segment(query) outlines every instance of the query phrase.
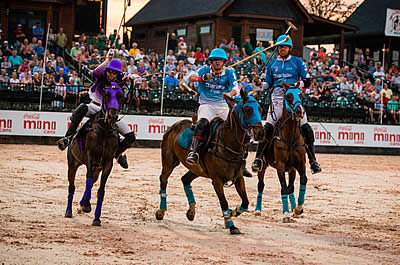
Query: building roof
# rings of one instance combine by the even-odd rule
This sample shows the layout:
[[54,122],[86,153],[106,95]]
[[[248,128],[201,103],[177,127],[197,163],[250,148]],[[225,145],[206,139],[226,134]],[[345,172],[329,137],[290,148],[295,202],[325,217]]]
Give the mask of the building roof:
[[359,28],[359,31],[356,32],[356,36],[357,35],[378,34],[383,35],[385,30],[386,16],[386,9],[389,8],[396,9],[400,9],[400,0],[365,0],[352,14],[345,22],[345,24],[353,25]]
[[178,20],[184,18],[196,17],[210,15],[215,15],[220,9],[224,8],[226,4],[229,4],[233,0],[213,0],[209,1],[199,0],[175,0],[171,1],[167,0],[151,0],[134,16],[125,24],[128,26],[132,26],[140,24],[144,24],[157,22],[173,20]]
[[308,22],[313,22],[311,17],[298,0],[283,0],[279,1],[273,0],[172,0],[151,0],[135,15],[126,23],[126,26],[132,26],[142,24],[146,24],[165,21],[177,20],[212,15],[221,15],[223,12],[229,14],[238,14],[257,15],[267,17],[296,18],[295,9],[299,9],[302,14],[307,18]]

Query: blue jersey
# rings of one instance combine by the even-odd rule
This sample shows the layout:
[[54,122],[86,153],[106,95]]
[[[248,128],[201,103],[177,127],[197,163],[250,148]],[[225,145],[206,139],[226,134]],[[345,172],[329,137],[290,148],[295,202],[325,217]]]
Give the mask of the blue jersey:
[[293,84],[297,82],[301,77],[303,80],[310,77],[308,70],[306,65],[302,59],[298,57],[289,55],[289,56],[285,61],[279,57],[271,61],[267,68],[266,77],[266,81],[270,87],[282,87],[283,80],[287,84]]
[[[198,88],[199,98],[199,103],[201,104],[226,103],[223,98],[222,94],[227,93],[234,89],[239,92],[237,80],[235,72],[231,69],[226,69],[228,70],[222,72],[219,76],[214,77],[212,80],[205,82],[199,82]],[[211,72],[210,66],[205,66],[197,71],[198,75],[201,76]]]

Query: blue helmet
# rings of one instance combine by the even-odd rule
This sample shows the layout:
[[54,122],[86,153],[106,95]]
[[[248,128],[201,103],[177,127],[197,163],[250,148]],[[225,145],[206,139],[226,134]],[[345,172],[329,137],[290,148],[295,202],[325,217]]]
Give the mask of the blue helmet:
[[228,59],[226,55],[226,53],[223,49],[219,48],[217,48],[212,50],[209,57],[208,56],[208,60],[221,59],[225,60],[226,62]]
[[[276,42],[276,43],[281,42],[283,42],[278,45],[280,46],[286,46],[293,47],[292,38],[291,40],[290,36],[286,35],[283,35],[279,36]],[[288,37],[290,38],[286,41],[283,41]]]

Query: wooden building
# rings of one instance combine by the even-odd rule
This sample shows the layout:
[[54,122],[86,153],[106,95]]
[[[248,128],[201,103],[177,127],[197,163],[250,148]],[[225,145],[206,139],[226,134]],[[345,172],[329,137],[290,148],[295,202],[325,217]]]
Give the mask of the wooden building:
[[290,21],[296,25],[299,30],[290,32],[294,43],[294,55],[302,56],[305,31],[308,25],[318,22],[321,32],[325,34],[324,28],[328,28],[338,35],[342,31],[356,30],[356,28],[338,23],[334,24],[326,20],[317,20],[310,15],[298,0],[220,0],[206,1],[194,0],[190,1],[184,0],[152,0],[125,24],[132,28],[133,35],[132,39],[138,43],[140,47],[152,48],[159,52],[164,52],[166,32],[176,32],[178,36],[183,36],[189,47],[193,47],[198,37],[195,30],[200,30],[202,49],[211,49],[220,44],[223,39],[235,38],[235,42],[239,47],[245,41],[245,37],[249,35],[254,48],[257,40],[274,40],[287,29],[286,21]]
[[3,38],[9,40],[12,44],[15,40],[15,32],[18,24],[22,24],[24,31],[28,38],[31,38],[33,25],[34,27],[38,21],[41,23],[41,27],[45,29],[46,33],[48,22],[55,33],[58,32],[59,27],[63,27],[65,33],[67,34],[70,44],[74,34],[97,34],[101,27],[106,27],[107,7],[107,0],[17,0],[0,1],[0,22],[3,32]]

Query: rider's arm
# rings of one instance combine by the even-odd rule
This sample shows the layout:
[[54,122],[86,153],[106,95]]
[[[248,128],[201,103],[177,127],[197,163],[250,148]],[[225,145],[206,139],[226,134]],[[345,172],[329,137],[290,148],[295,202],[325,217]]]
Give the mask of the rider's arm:
[[239,84],[238,84],[235,72],[231,69],[229,69],[225,71],[229,71],[229,85],[230,85],[232,89],[227,93],[225,94],[228,96],[233,97],[237,94],[240,94],[240,91]]
[[311,77],[308,71],[307,66],[303,60],[299,58],[298,59],[298,64],[300,75],[302,79],[302,81],[300,81],[300,88],[305,87],[303,88],[307,88],[310,86],[311,82]]

